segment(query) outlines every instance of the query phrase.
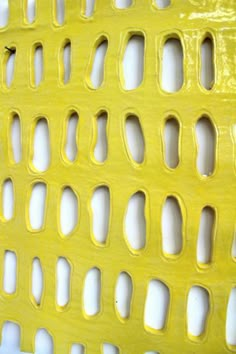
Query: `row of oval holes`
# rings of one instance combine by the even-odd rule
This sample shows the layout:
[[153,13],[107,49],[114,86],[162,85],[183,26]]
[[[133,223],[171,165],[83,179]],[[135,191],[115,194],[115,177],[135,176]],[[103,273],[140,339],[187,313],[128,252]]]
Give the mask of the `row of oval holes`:
[[[147,331],[155,332],[164,329],[167,323],[170,298],[170,293],[168,288],[164,283],[157,279],[152,279],[148,286],[145,304],[144,317],[144,324]],[[187,315],[188,333],[192,336],[198,337],[204,333],[210,309],[209,296],[208,292],[205,288],[198,286],[194,286],[189,290],[187,305]],[[83,306],[86,318],[89,318],[96,315],[100,312],[101,300],[101,271],[97,268],[93,268],[88,271],[85,279],[83,295]],[[118,277],[115,292],[115,304],[117,316],[122,322],[128,319],[131,315],[133,287],[132,279],[128,273],[122,272]],[[71,268],[69,263],[64,257],[59,257],[56,268],[56,302],[59,309],[64,310],[70,301],[70,288]],[[11,251],[5,251],[4,278],[4,289],[6,293],[11,294],[16,291],[16,274],[17,262],[15,253]],[[32,285],[31,296],[35,305],[40,306],[43,292],[43,273],[41,264],[39,258],[34,258],[32,268]],[[228,329],[227,342],[232,345],[236,345],[236,288],[232,289],[229,299],[227,314],[226,329]]]
[[[183,51],[181,41],[176,38],[168,38],[164,45],[163,53],[161,81],[161,85],[164,91],[169,92],[177,92],[182,86],[184,81],[183,72]],[[132,90],[140,86],[143,81],[144,65],[144,49],[145,45],[143,35],[132,35],[130,35],[123,57],[122,72],[122,84],[124,89],[128,90]],[[108,40],[103,36],[96,41],[95,48],[94,57],[89,69],[89,73],[87,82],[90,87],[96,89],[102,86],[104,80],[105,60],[108,47]],[[203,87],[208,90],[212,88],[215,81],[214,74],[214,56],[213,41],[210,34],[206,34],[201,46],[201,68],[200,81]],[[71,41],[65,40],[60,55],[59,73],[61,82],[65,84],[69,82],[71,75]],[[43,48],[41,44],[34,44],[34,71],[32,79],[32,85],[36,87],[40,84],[43,79],[44,66],[43,53]],[[10,87],[13,81],[16,51],[16,48],[11,47],[12,51],[6,50],[6,73],[5,78],[6,86]]]
[[[216,134],[214,126],[208,117],[204,116],[198,120],[196,127],[196,138],[198,149],[197,153],[196,165],[198,172],[205,177],[210,175],[214,172],[215,164]],[[125,121],[125,143],[128,156],[132,162],[139,164],[143,163],[145,158],[145,139],[139,118],[134,115],[128,115]],[[43,172],[47,170],[50,164],[50,142],[48,124],[46,118],[39,118],[34,131],[33,152],[33,165],[36,170]],[[180,130],[180,125],[178,120],[172,116],[165,121],[164,129],[162,134],[164,151],[164,160],[167,167],[174,169],[179,165]],[[96,128],[94,133],[93,146],[93,158],[99,163],[103,163],[107,159],[108,151],[108,141],[107,137],[108,125],[108,117],[106,113],[102,112],[96,117],[95,122]],[[79,118],[77,113],[73,112],[66,121],[66,135],[63,140],[63,158],[69,162],[73,162],[77,159],[78,151],[78,146]],[[12,158],[15,163],[20,162],[22,157],[21,138],[21,128],[20,119],[17,114],[13,114],[11,122],[11,146]]]

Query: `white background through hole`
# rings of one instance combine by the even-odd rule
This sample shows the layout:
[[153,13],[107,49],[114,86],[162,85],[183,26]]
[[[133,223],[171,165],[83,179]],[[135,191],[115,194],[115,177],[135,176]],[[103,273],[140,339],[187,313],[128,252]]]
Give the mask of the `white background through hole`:
[[[173,44],[168,44],[163,57],[163,66],[162,81],[164,89],[171,92],[175,91],[181,87],[183,79],[181,67],[182,63],[182,51],[176,40]],[[135,36],[134,41],[128,44],[124,59],[124,72],[126,89],[132,89],[136,87],[141,83],[143,76],[143,60],[144,62],[143,51],[144,43],[142,38]],[[20,331],[16,324],[6,323],[3,329],[2,336],[2,344],[0,347],[0,354],[19,354],[20,338]],[[203,173],[210,174],[212,171],[212,162],[214,158],[214,142],[212,142],[212,134],[203,129],[197,127],[198,142],[201,141],[205,145],[204,150],[207,151],[207,159],[211,163],[205,162],[202,164],[207,167],[202,168]],[[87,291],[84,295],[88,300],[87,305],[89,309],[88,312],[92,314],[97,311],[98,306],[94,300],[90,298],[92,294],[95,294],[95,299],[100,292],[99,277],[95,269],[95,275],[92,279],[92,281],[87,283]],[[36,337],[36,350],[37,354],[53,354],[53,343],[51,337],[45,330],[40,329]],[[41,169],[43,170],[48,167],[50,156],[48,134],[45,129],[42,137],[44,148],[38,150],[38,157],[42,164]],[[42,197],[45,193],[40,186],[39,191],[38,200],[35,207],[31,209],[31,219],[36,228],[42,223],[43,215],[39,207],[42,203]],[[212,77],[212,73],[206,58],[210,58],[208,43],[205,48],[204,60],[206,64],[204,69],[199,75],[202,81],[206,83],[210,86],[210,81]],[[207,297],[195,296],[195,301],[191,311],[189,311],[188,316],[193,322],[200,305],[206,309],[208,305],[208,301]],[[35,76],[36,86],[41,82],[43,75],[43,54],[41,49],[41,53],[37,54],[35,60]],[[236,344],[236,338],[235,319],[230,318],[227,323],[226,330],[227,343]],[[15,287],[15,279],[14,270],[16,266],[16,260],[8,256],[7,262],[11,264],[7,279],[8,283],[7,288],[13,291]],[[0,27],[5,26],[8,22],[9,13],[8,8],[8,0],[0,0]],[[27,15],[28,21],[32,22],[37,16],[34,0],[28,0]],[[93,16],[95,0],[85,0],[86,5],[85,10],[85,16]],[[126,216],[126,222],[132,233],[135,233],[137,227],[133,222],[134,214],[131,213]],[[135,146],[140,145],[140,135],[138,132],[130,135],[130,145]],[[117,0],[113,2],[119,8],[125,8],[131,6],[132,0]],[[69,160],[73,161],[77,153],[77,149],[74,142],[67,152]],[[57,15],[60,22],[64,21],[66,9],[59,5]],[[14,56],[13,56],[7,65],[10,75],[7,75],[10,83],[14,65]],[[104,149],[97,149],[95,158],[99,161],[104,161]],[[156,0],[157,7],[163,8],[169,5],[170,0]],[[98,65],[94,76],[99,78],[104,76],[103,66]],[[235,298],[229,304],[229,309],[228,313],[235,313]],[[72,354],[82,354],[83,348],[75,345]],[[38,268],[34,281],[40,284],[42,275]],[[139,218],[140,230],[145,230],[145,218]],[[97,62],[102,62],[104,54],[103,49],[98,54]],[[20,148],[19,138],[12,132],[14,141],[18,141],[16,149]],[[70,73],[69,60],[65,60],[66,72]],[[200,329],[197,332],[202,332],[204,328],[202,321],[198,321]],[[95,209],[102,208],[101,202],[97,200]],[[123,281],[124,291],[129,292],[128,285]],[[168,296],[165,290],[159,298],[163,299]],[[41,290],[39,289],[35,292],[35,297],[39,298]],[[154,351],[148,351],[144,354],[158,354]],[[150,307],[151,311],[156,302],[156,297],[153,298],[154,303]],[[15,159],[17,163],[20,159],[21,153]],[[69,139],[75,135],[68,133]],[[168,216],[164,222],[169,223]],[[62,212],[66,218],[66,210]],[[126,305],[124,304],[123,312],[125,312]],[[95,282],[97,282],[97,286],[93,287]],[[11,203],[10,199],[5,203]],[[7,209],[12,207],[6,205]],[[100,135],[105,139],[104,134]],[[95,293],[91,293],[94,288]],[[122,292],[122,288],[118,291]]]

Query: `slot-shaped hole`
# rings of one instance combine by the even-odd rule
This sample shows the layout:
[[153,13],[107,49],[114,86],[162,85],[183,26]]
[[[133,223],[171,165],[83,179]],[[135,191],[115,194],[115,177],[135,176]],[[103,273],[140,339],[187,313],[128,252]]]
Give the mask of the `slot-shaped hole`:
[[11,220],[14,214],[14,191],[13,184],[11,179],[6,179],[3,184],[3,201],[2,199],[3,207],[3,215],[6,220]]
[[94,55],[91,73],[90,79],[92,84],[93,88],[97,89],[101,86],[104,80],[105,70],[105,60],[108,46],[108,42],[107,39],[103,39],[102,42],[100,42],[96,48]]
[[170,295],[168,287],[164,283],[159,280],[154,279],[149,282],[146,299],[145,305],[144,318],[144,323],[147,330],[162,330],[166,325],[169,306],[170,299]]
[[40,259],[36,257],[36,258],[33,259],[32,268],[32,295],[34,299],[35,304],[40,305],[41,303],[42,294],[43,290],[43,272],[41,264]]
[[96,138],[96,142],[94,150],[94,156],[96,160],[96,161],[101,163],[105,161],[107,157],[108,148],[107,135],[107,113],[103,111],[96,119],[96,127],[97,131]]
[[11,47],[11,48],[5,50],[7,51],[6,54],[7,58],[6,59],[6,85],[9,89],[12,84],[14,78],[15,64],[16,52],[16,48]]
[[213,241],[214,235],[215,213],[214,209],[208,206],[202,209],[201,215],[198,235],[197,248],[197,261],[201,264],[208,264],[211,262],[212,254]]
[[61,25],[64,23],[65,15],[65,0],[56,0],[56,19],[58,24]]
[[114,0],[115,7],[119,9],[124,9],[130,7],[132,4],[132,0]]
[[41,44],[37,44],[34,48],[34,81],[33,83],[35,87],[38,87],[40,84],[43,78],[44,67],[43,52],[43,48]]
[[207,290],[199,286],[193,286],[190,290],[188,295],[187,306],[187,327],[189,336],[197,337],[201,335],[205,332],[207,320],[209,313],[210,308],[209,299],[209,295]]
[[9,0],[1,0],[0,3],[0,28],[4,27],[8,24],[9,16]]
[[143,80],[144,70],[144,51],[145,43],[143,35],[133,35],[128,41],[124,54],[122,62],[122,82],[124,89],[128,90],[132,90],[140,86]]
[[69,41],[67,41],[64,46],[63,49],[63,65],[62,78],[61,78],[64,84],[68,83],[70,79],[71,73],[71,42]]
[[99,269],[97,268],[91,268],[87,273],[84,284],[83,298],[84,310],[87,316],[93,316],[97,314],[100,310],[101,294],[101,273]]
[[153,351],[148,351],[143,354],[161,354],[159,352]]
[[183,51],[180,39],[174,38],[170,38],[165,42],[163,50],[162,65],[161,85],[164,91],[171,93],[176,92],[181,89],[184,80],[183,73]]
[[56,274],[57,280],[57,289],[56,293],[57,301],[58,306],[63,307],[64,307],[69,303],[70,297],[70,278],[71,268],[69,263],[65,258],[61,257],[60,256],[57,262],[57,270]]
[[91,203],[93,218],[93,235],[95,239],[98,243],[102,244],[106,243],[109,228],[110,210],[110,195],[109,188],[105,186],[101,186],[97,188],[96,188],[93,194]]
[[215,81],[214,64],[214,47],[212,38],[208,36],[203,41],[201,45],[201,71],[200,80],[203,87],[208,90],[211,90],[213,86]]
[[68,160],[72,162],[76,159],[78,151],[77,140],[78,130],[78,126],[79,118],[77,113],[75,112],[73,112],[70,116],[67,122],[67,132],[65,148],[65,153]]
[[31,196],[29,206],[29,217],[30,225],[33,230],[41,230],[44,224],[45,215],[46,203],[46,197],[47,189],[45,183],[39,182],[41,183],[36,183],[34,184],[31,192]]
[[28,23],[30,24],[34,22],[36,14],[36,0],[27,0],[26,3],[27,1],[26,7],[27,5],[26,10],[26,15]]
[[103,345],[103,349],[102,353],[105,354],[119,354],[119,350],[118,347],[117,347],[112,344],[108,343],[104,343]]
[[236,258],[236,230],[234,233],[232,245],[231,254],[233,258]]
[[9,250],[5,252],[4,259],[4,268],[3,287],[4,291],[8,294],[13,294],[16,292],[17,276],[17,258],[15,252]]
[[228,301],[226,317],[226,340],[227,344],[232,346],[236,346],[236,288],[233,288],[230,293]]
[[11,354],[20,352],[20,339],[21,335],[20,326],[13,322],[7,321],[3,324],[2,333],[2,339],[0,348],[3,350],[2,353],[6,354],[11,353]]
[[179,124],[176,118],[171,117],[166,121],[164,131],[164,144],[165,158],[165,162],[168,167],[173,169],[177,167],[179,163]]
[[95,0],[83,0],[84,2],[84,15],[87,17],[92,17],[94,13],[95,7]]
[[196,127],[197,151],[197,160],[196,162],[198,171],[201,175],[205,176],[209,176],[214,172],[215,166],[216,139],[215,129],[210,119],[206,117],[203,117],[198,120]]
[[53,339],[46,329],[42,328],[40,328],[39,330],[38,328],[35,338],[35,353],[44,354],[54,354],[54,350]]
[[46,119],[44,118],[40,118],[37,122],[34,130],[33,151],[33,159],[32,161],[34,166],[38,171],[43,172],[47,170],[49,166],[50,162],[50,138],[48,124]]
[[129,318],[130,314],[131,305],[131,301],[133,289],[132,280],[129,274],[125,272],[121,272],[123,273],[120,273],[116,284],[115,297],[116,308],[120,317],[124,319],[125,319]]
[[85,353],[84,346],[80,344],[74,343],[73,345],[72,343],[71,350],[70,354],[83,354]]
[[146,244],[146,229],[145,206],[145,194],[140,191],[136,193],[129,199],[128,206],[125,218],[125,230],[128,243],[132,250],[136,251],[144,248]]
[[134,161],[138,163],[142,163],[144,159],[144,155],[145,145],[144,138],[140,122],[137,116],[131,115],[129,116],[128,116],[125,123],[126,137],[127,148],[131,157]]
[[21,136],[21,124],[20,119],[18,114],[14,114],[11,121],[11,147],[13,158],[15,163],[19,163],[21,160],[22,155]]
[[171,0],[156,0],[154,2],[155,4],[159,9],[163,9],[169,7],[171,3]]
[[75,193],[71,188],[67,186],[68,187],[64,188],[61,196],[60,211],[60,221],[61,231],[64,236],[67,236],[73,232],[76,227],[78,223],[78,201],[77,197]]

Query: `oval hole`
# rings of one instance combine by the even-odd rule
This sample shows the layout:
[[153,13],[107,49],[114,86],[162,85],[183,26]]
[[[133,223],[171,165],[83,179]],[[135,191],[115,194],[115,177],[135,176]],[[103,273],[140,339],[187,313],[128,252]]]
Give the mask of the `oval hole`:
[[132,90],[140,86],[143,80],[144,70],[144,45],[145,47],[144,38],[142,35],[132,35],[128,42],[125,50],[122,64],[123,68],[123,81],[124,89],[128,90]]
[[236,346],[236,288],[233,288],[230,293],[228,301],[226,319],[226,341],[228,345]]
[[145,144],[142,130],[138,117],[132,115],[127,117],[125,126],[126,130],[126,134],[127,146],[129,152],[133,160],[138,163],[142,163],[144,159],[144,156]]
[[64,0],[56,0],[56,14],[57,22],[60,26],[61,25],[64,23],[65,11],[65,5]]
[[29,22],[30,24],[34,22],[36,14],[36,0],[27,0],[27,9],[26,11],[28,24]]
[[21,138],[21,126],[20,119],[18,115],[19,114],[14,114],[11,123],[11,146],[13,157],[15,163],[19,163],[21,160],[22,155]]
[[179,205],[178,200],[174,197],[171,196],[166,199],[162,211],[162,246],[164,254],[169,255],[175,255],[180,253],[182,249],[182,242],[183,244],[182,235],[182,218],[181,209]]
[[110,193],[108,187],[104,186],[99,186],[101,187],[96,188],[93,194],[91,204],[93,216],[93,235],[96,241],[102,244],[106,243],[109,228],[110,210]]
[[3,186],[3,215],[6,220],[8,220],[12,219],[14,212],[14,193],[13,184],[11,180],[12,179],[8,179],[4,181]]
[[97,314],[100,310],[101,292],[101,274],[99,269],[97,268],[93,268],[88,271],[85,279],[83,297],[83,301],[85,313],[89,316],[93,316]]
[[43,48],[41,44],[37,44],[35,47],[34,52],[34,84],[37,88],[41,82],[43,77],[44,66],[43,59]]
[[52,354],[54,353],[54,348],[52,336],[50,335],[46,329],[42,328],[40,329],[38,329],[35,338],[35,353]]
[[163,9],[170,6],[171,2],[171,0],[155,0],[155,1],[156,6],[160,9]]
[[16,49],[12,47],[13,48],[9,48],[6,53],[7,57],[6,62],[6,85],[8,88],[10,87],[12,83],[14,78],[15,62],[16,53]]
[[94,156],[97,161],[97,162],[101,162],[101,163],[105,161],[107,157],[108,146],[107,139],[107,130],[106,132],[107,124],[107,114],[105,111],[98,116],[96,120],[97,127],[97,135],[96,133],[97,139],[96,144],[94,150]]
[[112,344],[108,343],[104,343],[103,346],[103,354],[119,354],[119,349],[115,346]]
[[162,330],[165,326],[167,318],[168,311],[170,299],[169,289],[165,284],[158,280],[151,280],[148,286],[147,295],[145,304],[144,321],[145,326],[147,329],[158,330]]
[[72,344],[71,350],[70,354],[83,354],[85,353],[84,348],[84,346],[80,344]]
[[34,166],[38,171],[43,172],[47,170],[49,166],[50,162],[50,140],[48,124],[46,119],[44,118],[40,118],[37,122],[35,127],[34,134],[33,158],[33,162],[32,160]]
[[121,318],[125,319],[129,318],[130,315],[131,301],[133,289],[132,280],[128,273],[124,272],[120,273],[116,284],[115,297],[116,308]]
[[188,334],[195,337],[199,336],[204,333],[206,326],[207,319],[209,312],[210,307],[209,302],[209,295],[207,290],[199,286],[193,286],[190,290],[188,295],[187,306],[187,322]]
[[199,229],[198,235],[197,248],[197,260],[198,262],[203,264],[207,264],[211,262],[212,254],[212,247],[214,234],[215,212],[211,207],[207,206],[202,210]]
[[86,17],[90,17],[93,16],[95,7],[95,0],[84,0],[85,4],[85,9],[84,13]]
[[16,289],[17,275],[17,258],[15,252],[9,251],[5,251],[4,260],[4,273],[3,286],[4,290],[7,294],[11,294],[15,293]]
[[115,3],[115,7],[119,9],[124,9],[130,7],[132,4],[132,0],[115,0],[114,3]]
[[92,85],[95,89],[99,88],[102,84],[104,79],[105,59],[108,45],[108,41],[106,39],[99,43],[98,45],[95,52],[93,62],[90,80],[91,80]]
[[205,117],[201,117],[198,121],[196,125],[196,135],[198,148],[197,161],[197,168],[199,173],[204,176],[209,176],[214,172],[215,166],[215,160],[216,140],[216,136],[214,127],[209,118]]
[[4,351],[1,353],[11,353],[20,352],[20,341],[21,333],[19,325],[13,322],[7,321],[3,323],[2,332],[2,339],[0,348]]
[[9,1],[7,0],[1,0],[0,3],[0,28],[4,27],[8,24],[9,16]]
[[34,300],[34,302],[38,305],[40,305],[42,296],[43,288],[43,273],[41,263],[39,258],[35,258],[33,259],[32,268],[32,293]]
[[64,46],[63,51],[63,76],[62,80],[64,83],[65,84],[69,82],[71,73],[71,42],[69,41],[68,40]]
[[183,75],[183,51],[181,43],[179,39],[174,38],[170,38],[165,42],[163,50],[162,67],[162,88],[167,92],[171,93],[176,92],[181,89],[184,80]]
[[179,124],[176,118],[170,118],[166,121],[164,131],[165,158],[165,162],[168,167],[173,169],[177,167],[179,163]]
[[143,354],[159,354],[159,352],[153,351],[148,351]]
[[65,148],[65,153],[68,160],[72,162],[76,159],[78,151],[77,140],[78,130],[78,126],[79,118],[77,113],[75,112],[73,112],[70,116],[67,122],[67,134]]
[[46,201],[46,194],[47,190],[46,189],[46,185],[43,183],[38,183],[34,184],[32,189],[29,208],[29,219],[31,227],[34,230],[40,230],[43,226],[45,217]]
[[146,229],[145,206],[145,196],[143,192],[139,191],[132,196],[129,201],[125,219],[125,231],[127,236],[127,240],[130,247],[134,250],[139,250],[144,248],[146,243]]
[[231,254],[233,258],[236,258],[236,231],[235,231],[233,236],[233,240],[232,245]]
[[56,290],[57,296],[57,302],[58,306],[63,307],[65,307],[68,303],[70,299],[70,275],[71,269],[70,265],[66,259],[62,257],[59,257],[57,264],[57,292]]
[[215,79],[214,74],[215,76],[214,69],[214,49],[213,42],[212,38],[208,37],[206,37],[202,43],[201,46],[201,83],[204,88],[208,90],[212,89],[213,85],[214,85]]
[[60,219],[61,231],[64,236],[68,236],[75,228],[78,222],[78,200],[76,195],[73,190],[69,187],[65,187],[63,191],[61,196],[60,211]]

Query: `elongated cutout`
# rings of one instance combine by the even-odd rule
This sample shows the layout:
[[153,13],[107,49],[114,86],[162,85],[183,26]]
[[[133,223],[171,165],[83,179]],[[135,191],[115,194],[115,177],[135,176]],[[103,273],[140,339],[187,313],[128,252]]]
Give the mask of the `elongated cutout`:
[[18,114],[14,114],[11,121],[11,147],[13,158],[15,163],[19,163],[21,161],[22,155],[21,136],[21,123]]
[[84,6],[84,14],[86,17],[90,17],[93,16],[95,7],[95,1],[97,0],[83,0],[85,5]]
[[78,131],[78,126],[79,118],[77,113],[75,112],[73,112],[70,116],[67,122],[67,132],[65,148],[65,153],[68,160],[72,162],[76,159],[78,151],[77,141]]
[[69,41],[68,40],[64,46],[63,51],[63,75],[62,80],[64,84],[68,83],[70,79],[71,71],[71,42]]
[[46,329],[42,328],[40,328],[39,330],[38,328],[35,338],[35,353],[52,354],[54,354],[54,348],[52,336],[50,335]]
[[112,344],[108,343],[104,343],[103,346],[103,354],[119,354],[119,351],[118,347],[117,347]]
[[15,66],[16,48],[12,47],[11,46],[10,50],[6,49],[7,52],[6,53],[7,58],[6,59],[6,76],[5,74],[6,81],[6,85],[9,89],[12,84],[14,77]]
[[170,299],[170,295],[168,287],[162,282],[158,280],[154,279],[149,282],[148,288],[145,305],[144,319],[144,323],[147,330],[162,330],[165,326],[166,323]]
[[159,354],[159,352],[153,351],[148,351],[143,354]]
[[123,83],[124,89],[128,90],[132,90],[140,86],[143,80],[144,72],[144,50],[145,44],[143,35],[132,35],[127,44],[124,54],[122,65],[122,71]]
[[69,303],[70,297],[70,276],[71,268],[69,263],[65,258],[61,257],[60,256],[57,262],[57,275],[56,273],[57,281],[57,292],[56,290],[57,302],[58,306],[63,307],[64,307]]
[[207,290],[199,286],[193,286],[190,290],[188,295],[187,308],[187,326],[188,334],[191,336],[197,337],[201,335],[205,332],[207,318],[209,314],[210,306],[209,299],[209,295]]
[[232,346],[236,346],[236,288],[233,288],[230,293],[228,301],[226,319],[226,340],[227,344]]
[[132,0],[114,0],[115,7],[119,9],[124,9],[130,7],[132,4]]
[[91,74],[90,78],[92,85],[95,89],[99,88],[102,84],[104,79],[105,63],[106,54],[108,46],[108,42],[107,39],[103,39],[99,44],[96,49],[94,56]]
[[145,145],[144,138],[140,122],[137,116],[131,115],[127,117],[125,125],[126,131],[126,136],[127,148],[129,152],[129,154],[134,161],[138,163],[142,163],[144,159],[144,155]]
[[34,81],[33,83],[35,87],[38,87],[41,82],[43,78],[44,65],[43,54],[43,48],[41,44],[37,44],[34,48]]
[[12,179],[8,179],[4,181],[3,186],[3,215],[6,220],[8,220],[12,219],[14,212],[14,191],[13,184],[11,180]]
[[30,224],[32,229],[37,231],[41,230],[44,224],[45,217],[46,201],[46,193],[47,191],[45,183],[40,182],[33,185],[30,201],[29,210],[29,218]]
[[182,233],[182,216],[180,207],[178,201],[175,197],[171,196],[166,199],[163,207],[162,214],[162,245],[164,254],[169,255],[175,255],[180,253],[182,249],[183,240]]
[[41,264],[40,259],[36,257],[36,258],[33,259],[32,268],[32,294],[34,301],[36,305],[40,305],[43,291],[43,273]]
[[4,261],[4,268],[3,287],[4,291],[8,294],[12,294],[15,293],[16,289],[17,279],[17,258],[15,252],[11,251],[7,251],[5,252]]
[[34,132],[33,153],[33,161],[32,161],[34,166],[38,171],[43,172],[47,170],[49,166],[50,162],[50,138],[48,124],[46,119],[44,118],[40,118],[37,122]]
[[163,9],[169,7],[171,3],[171,0],[155,0],[155,1],[156,6],[160,9]]
[[145,196],[143,192],[139,191],[132,196],[129,201],[125,219],[125,230],[128,243],[132,250],[136,251],[144,248],[146,243],[146,229],[145,206]]
[[177,167],[179,163],[179,124],[176,118],[171,117],[166,121],[164,131],[164,142],[165,158],[165,162],[168,167],[173,169]]
[[176,92],[180,90],[183,84],[184,79],[183,76],[183,51],[181,43],[179,39],[175,38],[170,38],[165,42],[163,50],[162,67],[162,81],[161,85],[163,89],[167,92],[171,93]]
[[83,345],[79,344],[72,344],[71,350],[70,354],[85,354],[84,347]]
[[87,273],[84,284],[83,299],[84,310],[87,315],[89,316],[93,316],[97,314],[100,310],[101,294],[101,273],[99,269],[97,268],[91,268]]
[[212,254],[212,249],[214,234],[215,212],[211,207],[207,206],[202,210],[199,229],[198,235],[197,250],[197,261],[201,264],[207,264],[211,262]]
[[196,165],[199,173],[204,176],[209,176],[214,172],[215,166],[216,141],[216,134],[215,129],[211,121],[208,117],[203,117],[198,120],[196,127],[196,135],[198,152],[197,157]]
[[[2,353],[14,353],[18,353],[20,350],[20,339],[21,333],[19,325],[13,322],[7,321],[3,324],[2,333],[1,348],[3,351]],[[5,352],[4,352],[4,348],[5,350]]]
[[234,233],[232,245],[231,254],[233,258],[236,258],[236,230]]
[[116,284],[115,296],[115,300],[116,308],[120,317],[124,319],[125,319],[129,318],[130,314],[131,305],[131,301],[133,289],[132,280],[129,274],[125,272],[121,272],[123,273],[120,273]]
[[64,236],[67,236],[72,233],[76,226],[77,226],[78,220],[78,200],[76,195],[73,190],[69,187],[65,187],[63,191],[61,196],[60,211],[60,219],[61,231]]
[[60,26],[61,25],[64,23],[65,13],[65,0],[55,0],[56,2],[56,16],[57,22]]
[[108,148],[107,135],[107,114],[108,113],[104,112],[97,117],[96,122],[96,127],[97,131],[96,138],[97,136],[96,144],[94,150],[94,156],[97,161],[97,162],[101,162],[101,163],[105,161],[107,157]]
[[26,7],[27,5],[26,11],[26,15],[28,23],[30,24],[34,22],[36,14],[36,1],[38,0],[27,0],[26,3],[27,1]]
[[0,28],[4,27],[8,24],[9,16],[9,0],[1,0],[0,3]]
[[91,204],[93,216],[93,234],[96,241],[102,244],[106,243],[106,241],[108,233],[109,226],[110,210],[110,193],[108,187],[104,186],[103,186],[96,188],[93,194]]
[[203,87],[208,90],[211,90],[213,86],[215,81],[214,64],[214,47],[212,38],[209,36],[204,39],[204,40],[201,45],[201,71],[200,80]]

